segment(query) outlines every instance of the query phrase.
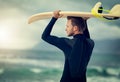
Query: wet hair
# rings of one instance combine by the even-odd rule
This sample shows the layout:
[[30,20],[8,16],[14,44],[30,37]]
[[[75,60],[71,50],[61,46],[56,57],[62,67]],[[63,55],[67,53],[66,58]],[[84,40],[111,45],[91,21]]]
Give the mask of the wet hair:
[[79,17],[67,16],[67,20],[71,20],[72,24],[72,26],[77,26],[79,29],[79,31],[84,31],[86,27],[85,22],[85,20],[81,17]]

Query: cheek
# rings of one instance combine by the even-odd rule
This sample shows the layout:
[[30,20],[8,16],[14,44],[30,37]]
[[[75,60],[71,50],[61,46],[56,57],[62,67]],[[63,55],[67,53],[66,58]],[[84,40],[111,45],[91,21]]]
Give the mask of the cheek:
[[71,31],[70,30],[70,28],[67,28],[67,32]]
[[73,32],[73,31],[70,27],[67,32],[68,34],[72,34]]
[[69,31],[72,32],[73,30],[73,28],[69,28]]
[[70,29],[67,27],[66,30],[67,31]]
[[73,28],[71,27],[67,27],[66,30],[68,32],[72,32]]

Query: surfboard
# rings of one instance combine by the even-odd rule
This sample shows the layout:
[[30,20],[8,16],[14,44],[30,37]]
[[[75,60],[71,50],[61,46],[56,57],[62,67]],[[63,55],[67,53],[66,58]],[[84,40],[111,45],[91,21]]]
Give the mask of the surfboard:
[[[60,18],[66,18],[68,16],[83,17],[90,17],[103,18],[113,20],[111,19],[116,19],[120,18],[120,4],[115,4],[117,5],[113,6],[111,10],[108,10],[108,13],[102,13],[103,9],[104,10],[101,5],[103,4],[100,2],[96,3],[95,5],[91,10],[91,12],[87,12],[73,11],[62,11],[59,13],[63,16]],[[42,12],[44,13],[33,14],[35,15],[30,16],[28,20],[28,24],[32,23],[36,21],[50,18],[53,16],[53,12]]]

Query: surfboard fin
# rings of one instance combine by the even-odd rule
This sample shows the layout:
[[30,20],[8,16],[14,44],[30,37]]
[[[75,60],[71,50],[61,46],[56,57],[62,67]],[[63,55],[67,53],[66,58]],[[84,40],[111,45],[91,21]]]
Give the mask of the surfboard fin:
[[[108,20],[115,20],[120,18],[120,4],[118,4],[114,6],[113,6],[111,10],[106,10],[102,7],[102,3],[101,2],[97,2],[93,8],[92,10],[92,14],[97,17],[100,18],[104,18]],[[104,16],[103,13],[104,15],[103,11],[107,12],[110,16],[111,15],[116,16],[114,17]]]
[[120,4],[118,4],[114,6],[113,7],[110,11],[109,14],[114,15],[119,17],[103,17],[106,19],[111,20],[115,20],[120,18]]
[[110,11],[109,14],[115,15],[120,17],[120,4],[115,5]]

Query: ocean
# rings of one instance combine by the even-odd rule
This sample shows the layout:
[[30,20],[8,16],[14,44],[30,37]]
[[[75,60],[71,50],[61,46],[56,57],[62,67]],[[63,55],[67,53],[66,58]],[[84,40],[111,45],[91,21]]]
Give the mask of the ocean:
[[[59,82],[60,79],[62,74],[63,68],[64,58],[63,53],[58,51],[59,52],[53,51],[44,51],[26,50],[1,50],[0,53],[0,82]],[[120,55],[112,54],[101,54],[93,53],[90,61],[88,66],[87,75],[87,81],[90,82],[120,82]]]

